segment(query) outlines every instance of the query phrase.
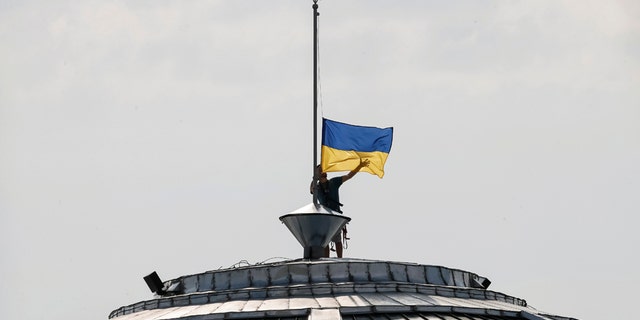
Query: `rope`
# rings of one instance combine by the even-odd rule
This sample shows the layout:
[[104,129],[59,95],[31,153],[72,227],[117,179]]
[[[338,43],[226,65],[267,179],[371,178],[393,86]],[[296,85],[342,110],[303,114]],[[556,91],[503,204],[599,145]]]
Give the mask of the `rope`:
[[[243,259],[227,268],[228,269],[233,269],[244,266],[261,265],[266,263],[272,260],[279,259],[277,260],[284,261],[291,260],[290,258],[284,257],[271,257],[264,260],[253,264]],[[223,266],[221,266],[217,269],[219,270],[223,269]]]
[[230,268],[237,268],[241,266],[251,266],[251,265],[248,261],[243,259],[229,267]]
[[344,226],[342,231],[343,241],[343,249],[348,249],[348,240],[350,240],[349,236],[348,238],[347,235],[347,230],[346,226]]
[[285,257],[273,257],[266,259],[260,262],[257,262],[256,265],[259,265],[267,263],[269,261],[277,259],[281,261],[285,261],[290,260],[292,259]]

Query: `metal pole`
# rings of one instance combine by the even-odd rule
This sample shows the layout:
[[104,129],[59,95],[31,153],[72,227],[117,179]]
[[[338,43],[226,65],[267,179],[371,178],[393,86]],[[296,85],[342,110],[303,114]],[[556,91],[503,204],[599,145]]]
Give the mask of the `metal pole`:
[[[318,177],[316,175],[316,168],[318,164],[317,149],[318,151],[317,142],[317,115],[318,101],[317,68],[317,53],[318,49],[317,46],[318,42],[317,25],[318,9],[317,0],[313,0],[314,3],[312,7],[313,9],[313,172],[313,181],[314,187],[317,182]],[[317,196],[315,191],[313,194],[313,203],[317,205]]]

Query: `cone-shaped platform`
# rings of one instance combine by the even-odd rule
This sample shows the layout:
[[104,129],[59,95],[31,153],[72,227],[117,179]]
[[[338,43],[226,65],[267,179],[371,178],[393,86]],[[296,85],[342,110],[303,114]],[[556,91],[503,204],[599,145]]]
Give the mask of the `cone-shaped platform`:
[[319,205],[317,207],[312,203],[293,212],[293,213],[281,216],[280,219],[288,228],[294,236],[304,248],[304,259],[318,259],[324,255],[324,249],[329,243],[334,235],[341,230],[343,226],[349,222],[351,218],[341,215],[334,214],[329,210],[323,206]]

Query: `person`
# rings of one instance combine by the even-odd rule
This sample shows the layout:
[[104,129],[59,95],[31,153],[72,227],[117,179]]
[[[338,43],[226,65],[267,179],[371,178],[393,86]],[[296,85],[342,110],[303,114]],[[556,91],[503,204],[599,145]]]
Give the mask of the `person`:
[[[363,167],[367,167],[369,164],[369,159],[360,159],[359,165],[347,174],[329,179],[328,180],[326,172],[321,171],[320,164],[316,168],[316,172],[309,191],[317,197],[318,203],[336,212],[342,213],[340,200],[339,199],[339,189],[342,184],[350,179],[358,173]],[[342,258],[343,250],[341,232],[338,232],[332,239],[335,245],[336,253],[339,258]],[[325,257],[329,257],[329,248],[328,245],[325,249]]]

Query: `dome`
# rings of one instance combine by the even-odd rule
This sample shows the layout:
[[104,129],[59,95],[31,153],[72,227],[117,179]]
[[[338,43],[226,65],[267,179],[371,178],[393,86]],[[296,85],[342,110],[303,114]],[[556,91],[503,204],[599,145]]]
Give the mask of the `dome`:
[[188,319],[193,320],[218,319],[451,319],[554,319],[573,319],[544,313],[530,306],[525,300],[487,289],[491,282],[486,278],[471,272],[439,266],[410,263],[346,258],[321,258],[316,260],[301,259],[211,271],[181,277],[162,283],[163,288],[153,299],[118,308],[109,315],[109,319],[124,320]]

